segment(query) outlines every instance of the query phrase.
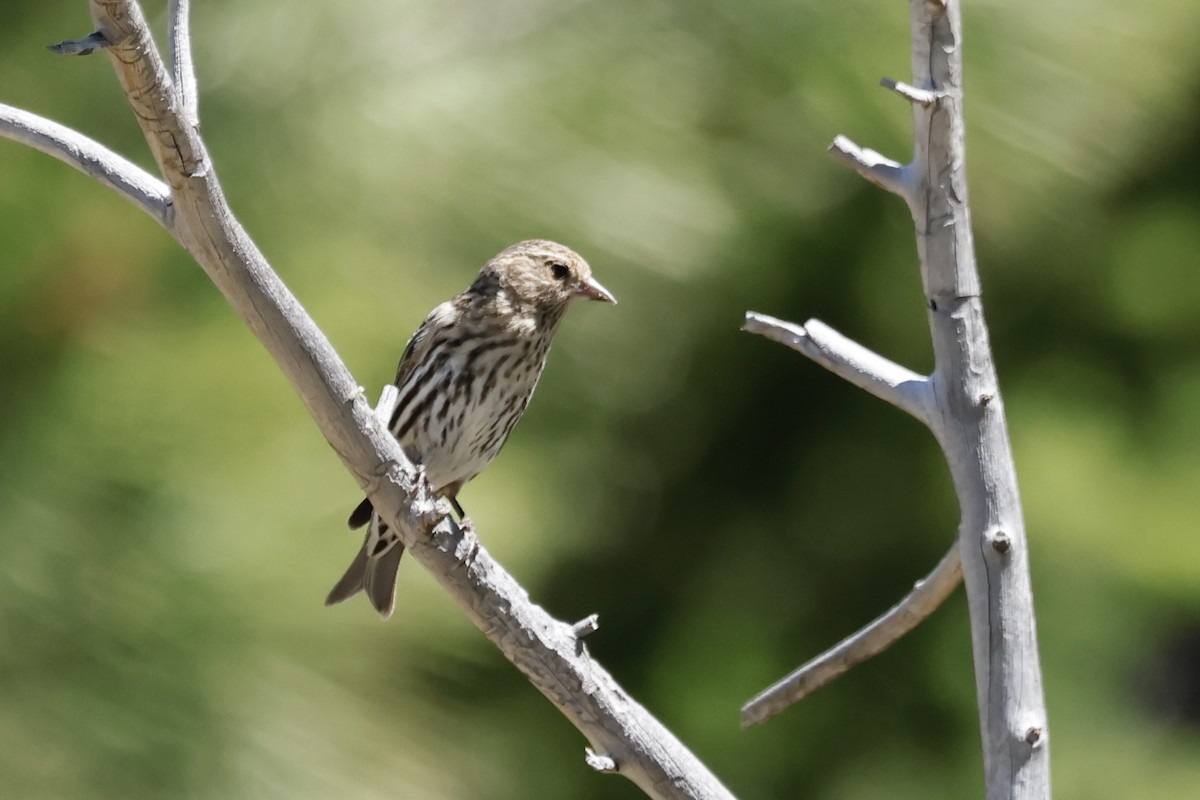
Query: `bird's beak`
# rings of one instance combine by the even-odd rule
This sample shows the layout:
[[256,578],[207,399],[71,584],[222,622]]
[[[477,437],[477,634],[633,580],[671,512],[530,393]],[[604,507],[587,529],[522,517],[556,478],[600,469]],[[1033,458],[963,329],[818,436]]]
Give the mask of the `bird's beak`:
[[575,295],[598,301],[602,301],[617,305],[617,300],[613,295],[597,281],[590,277],[578,283],[574,290]]

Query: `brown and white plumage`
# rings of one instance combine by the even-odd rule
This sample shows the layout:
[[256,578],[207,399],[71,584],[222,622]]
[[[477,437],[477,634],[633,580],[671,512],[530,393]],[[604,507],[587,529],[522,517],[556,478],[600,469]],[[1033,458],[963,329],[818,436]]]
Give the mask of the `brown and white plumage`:
[[[523,413],[538,382],[555,333],[568,306],[578,297],[615,303],[613,296],[592,278],[588,263],[568,247],[546,240],[528,240],[509,247],[490,260],[465,292],[435,308],[409,341],[399,363],[394,383],[400,396],[389,426],[411,461],[420,464],[436,493],[449,499],[461,518],[464,514],[456,498],[460,490],[495,458]],[[365,544],[326,600],[327,605],[343,601],[363,589],[384,619],[393,611],[396,573],[404,549],[397,536],[378,516],[367,498],[352,513],[348,523],[353,530],[368,525]]]

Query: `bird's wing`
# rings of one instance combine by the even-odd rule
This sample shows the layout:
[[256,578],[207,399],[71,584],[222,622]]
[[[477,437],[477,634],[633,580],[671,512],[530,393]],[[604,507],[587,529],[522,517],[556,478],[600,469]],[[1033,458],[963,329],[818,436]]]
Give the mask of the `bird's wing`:
[[[452,325],[457,318],[458,312],[453,301],[448,301],[433,309],[408,342],[399,361],[395,378],[393,384],[400,389],[416,366],[421,363],[430,349],[433,342],[438,339],[436,333]],[[347,524],[352,530],[360,528],[371,521],[374,510],[369,498],[363,500],[350,516]],[[389,421],[389,429],[394,429],[403,409],[403,405],[398,403]]]
[[429,334],[431,314],[419,327],[407,343],[398,364],[393,384],[398,387],[402,385],[404,380],[421,358],[428,348],[431,338]]
[[[416,366],[424,360],[433,343],[438,340],[437,332],[453,325],[458,316],[458,312],[452,301],[446,301],[432,310],[407,343],[398,364],[395,378],[393,382],[396,387],[401,388]],[[402,405],[397,405],[388,426],[393,429],[402,411]]]
[[404,381],[415,365],[421,362],[435,337],[434,333],[451,325],[457,316],[457,312],[452,302],[446,302],[434,308],[409,340],[398,363],[396,375],[393,383],[398,387],[402,386]]

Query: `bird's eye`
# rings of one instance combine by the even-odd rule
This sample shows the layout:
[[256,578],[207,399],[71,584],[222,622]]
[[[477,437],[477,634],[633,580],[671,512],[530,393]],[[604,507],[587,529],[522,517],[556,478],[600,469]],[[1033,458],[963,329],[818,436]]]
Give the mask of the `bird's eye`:
[[549,266],[554,278],[558,280],[565,280],[569,275],[569,270],[567,266],[559,262],[552,262]]

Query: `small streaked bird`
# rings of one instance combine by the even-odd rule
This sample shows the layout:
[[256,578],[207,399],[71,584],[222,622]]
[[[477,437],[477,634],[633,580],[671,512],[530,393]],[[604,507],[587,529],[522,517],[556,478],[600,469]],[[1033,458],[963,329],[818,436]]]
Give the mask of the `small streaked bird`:
[[[553,338],[567,308],[577,297],[616,304],[614,296],[592,277],[588,262],[568,247],[546,240],[528,240],[509,247],[486,263],[468,290],[434,309],[409,341],[401,357],[394,382],[400,397],[388,425],[410,460],[421,466],[435,493],[448,499],[461,519],[466,517],[457,499],[458,492],[495,458],[526,408],[542,372]],[[404,548],[397,534],[379,518],[367,498],[349,516],[350,529],[368,526],[364,545],[326,599],[326,605],[336,604],[363,590],[375,608],[386,620],[394,609],[396,575]]]

